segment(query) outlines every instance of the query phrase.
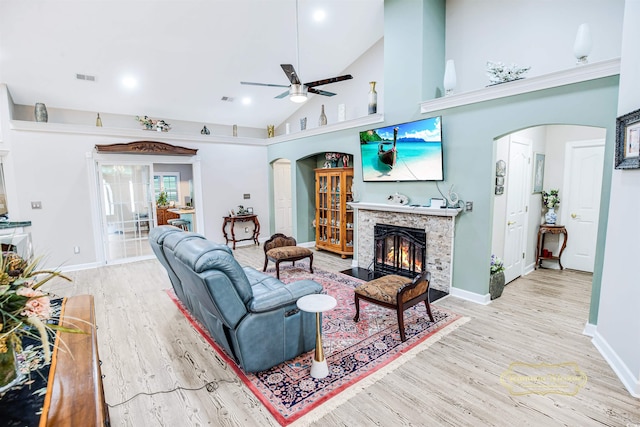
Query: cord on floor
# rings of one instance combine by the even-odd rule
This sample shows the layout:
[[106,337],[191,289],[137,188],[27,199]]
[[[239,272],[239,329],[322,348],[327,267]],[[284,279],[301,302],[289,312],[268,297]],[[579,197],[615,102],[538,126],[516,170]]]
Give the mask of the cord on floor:
[[166,394],[174,392],[178,390],[191,391],[197,391],[205,389],[210,393],[216,391],[219,387],[220,382],[234,383],[236,381],[230,380],[214,380],[207,383],[200,387],[195,388],[191,388],[183,387],[179,386],[169,390],[160,391],[148,393],[146,392],[141,392],[134,395],[128,399],[116,404],[106,404],[111,408],[119,406],[129,402],[135,398],[139,396],[144,395],[151,396],[159,394]]

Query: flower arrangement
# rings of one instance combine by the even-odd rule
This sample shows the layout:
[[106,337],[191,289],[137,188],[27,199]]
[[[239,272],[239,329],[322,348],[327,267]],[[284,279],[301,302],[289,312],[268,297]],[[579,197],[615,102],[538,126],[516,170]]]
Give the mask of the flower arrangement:
[[518,67],[515,63],[508,66],[500,62],[487,61],[487,66],[486,70],[490,80],[491,84],[496,84],[503,83],[515,80],[522,79],[524,74],[532,67]]
[[[41,342],[45,363],[49,363],[51,356],[48,329],[64,329],[46,322],[52,317],[52,311],[49,295],[38,289],[54,277],[60,277],[66,280],[70,279],[56,271],[37,269],[40,258],[27,261],[14,252],[0,253],[0,352],[0,369],[4,371],[8,364],[6,358],[8,354],[13,360],[13,353],[20,353],[22,349],[22,336],[26,335]],[[0,386],[9,378],[6,372],[0,372]]]
[[543,191],[542,196],[542,200],[544,205],[547,209],[551,209],[556,207],[560,202],[559,194],[559,190],[555,189],[553,189],[548,192],[547,191]]
[[143,125],[146,130],[154,130],[166,132],[171,129],[171,125],[163,120],[158,120],[152,119],[145,115],[146,116],[140,117],[142,116],[136,116],[136,120]]
[[494,274],[499,273],[504,271],[504,265],[503,260],[497,257],[497,256],[493,254],[491,255],[490,270],[490,274]]

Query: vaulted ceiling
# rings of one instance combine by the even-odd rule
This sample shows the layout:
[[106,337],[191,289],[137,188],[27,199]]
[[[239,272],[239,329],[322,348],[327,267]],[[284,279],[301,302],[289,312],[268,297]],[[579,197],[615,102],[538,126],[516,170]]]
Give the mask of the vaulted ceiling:
[[[118,114],[147,115],[157,118],[246,126],[263,128],[270,123],[280,124],[301,106],[286,99],[274,99],[284,88],[240,85],[240,81],[247,81],[288,85],[289,81],[279,65],[283,63],[294,64],[303,83],[339,75],[383,35],[383,0],[297,0],[254,0],[196,0],[174,1],[148,0],[0,0],[0,82],[7,84],[15,103],[27,105],[43,102],[50,107]],[[355,75],[353,80],[317,87],[340,94],[340,85],[363,84]],[[127,75],[138,81],[135,87],[127,88],[122,82]],[[326,17],[320,23],[313,18],[317,10],[324,10]],[[298,12],[299,59],[296,45],[296,8]],[[95,81],[78,80],[76,74],[95,76]],[[250,98],[250,105],[243,104],[243,98]],[[232,97],[233,101],[222,101],[221,97]]]

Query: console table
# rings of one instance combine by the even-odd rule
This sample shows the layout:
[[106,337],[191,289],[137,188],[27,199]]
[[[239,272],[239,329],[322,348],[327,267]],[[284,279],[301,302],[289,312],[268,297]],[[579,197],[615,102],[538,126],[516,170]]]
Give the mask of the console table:
[[[228,216],[223,217],[222,231],[227,244],[231,240],[233,243],[233,249],[235,250],[236,246],[236,242],[244,241],[249,240],[253,240],[256,245],[259,245],[258,238],[260,230],[260,224],[258,218],[256,214],[252,214],[248,215],[244,215]],[[251,237],[240,239],[236,239],[235,234],[234,226],[236,222],[253,222],[254,226],[253,232]],[[227,224],[229,224],[231,238],[229,239],[227,234],[226,227]]]
[[[12,425],[69,427],[78,426],[88,427],[109,426],[108,408],[105,402],[100,365],[98,354],[93,295],[81,295],[65,299],[63,303],[60,325],[73,329],[81,329],[84,333],[57,332],[57,334],[46,386],[46,395],[38,395],[28,389],[29,385],[25,384],[18,390],[9,390],[0,403],[0,414],[8,408],[3,409],[2,404],[14,405],[11,414],[18,414],[19,420],[15,416],[11,416]],[[26,410],[34,407],[42,409],[38,419],[34,419]],[[13,399],[8,393],[20,393],[24,391],[28,399]],[[4,424],[5,419],[0,419],[0,424]],[[25,411],[20,405],[25,404]]]
[[[559,225],[542,224],[539,229],[538,234],[536,254],[537,254],[537,258],[535,268],[542,267],[542,260],[557,260],[561,270],[563,269],[561,262],[561,256],[566,247],[568,239],[568,234],[565,226]],[[561,248],[557,256],[544,256],[543,252],[544,250],[544,239],[546,233],[551,234],[561,234],[564,236]]]

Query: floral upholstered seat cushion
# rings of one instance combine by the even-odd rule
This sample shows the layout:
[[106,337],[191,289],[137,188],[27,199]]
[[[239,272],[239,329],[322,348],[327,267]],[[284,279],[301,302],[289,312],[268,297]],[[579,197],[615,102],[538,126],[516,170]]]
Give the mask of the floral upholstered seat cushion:
[[[357,294],[379,301],[397,305],[397,295],[399,290],[413,281],[409,278],[397,275],[387,275],[358,286],[355,290]],[[407,301],[425,292],[427,287],[427,282],[425,281],[403,295],[404,301]]]
[[299,258],[309,256],[313,253],[311,250],[307,248],[295,246],[283,246],[270,249],[266,252],[266,256],[274,260],[285,260],[293,258]]

